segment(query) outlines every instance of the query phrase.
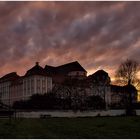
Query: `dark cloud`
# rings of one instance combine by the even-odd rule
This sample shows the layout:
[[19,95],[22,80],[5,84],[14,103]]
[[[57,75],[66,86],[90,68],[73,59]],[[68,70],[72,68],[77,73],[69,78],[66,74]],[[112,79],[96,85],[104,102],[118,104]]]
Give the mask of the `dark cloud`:
[[40,61],[41,65],[43,66],[47,64],[52,65],[60,65],[68,62],[77,60],[86,68],[89,73],[93,73],[96,70],[102,68],[109,72],[112,77],[115,70],[121,62],[128,58],[134,59],[138,61],[140,60],[140,50],[139,48],[140,42],[139,38],[140,34],[140,2],[85,2],[44,2],[38,1],[40,2],[0,2],[0,57],[1,75],[8,73],[6,72],[16,71],[20,74],[24,74],[27,69],[34,65],[35,61]]

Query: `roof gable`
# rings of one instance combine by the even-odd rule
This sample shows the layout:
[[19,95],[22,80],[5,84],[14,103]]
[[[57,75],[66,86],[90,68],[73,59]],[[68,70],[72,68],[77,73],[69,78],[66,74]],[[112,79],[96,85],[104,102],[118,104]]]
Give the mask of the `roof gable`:
[[12,72],[10,73],[9,73],[0,78],[0,81],[11,81],[16,79],[20,77],[19,74],[18,76],[16,72]]
[[47,75],[47,74],[44,69],[40,66],[39,66],[38,62],[35,63],[37,64],[26,72],[25,76],[38,75]]
[[68,63],[57,67],[57,70],[60,72],[69,73],[67,72],[76,71],[81,71],[86,72],[86,70],[76,61],[74,62]]
[[89,75],[87,79],[88,79],[89,82],[96,84],[110,84],[111,80],[110,82],[110,78],[108,74],[108,73],[103,70],[99,70],[97,71],[91,75]]
[[50,66],[46,65],[45,68],[45,70],[49,73],[54,74],[52,73],[57,74],[66,74],[73,71],[79,71],[88,72],[76,61],[69,63],[55,67]]

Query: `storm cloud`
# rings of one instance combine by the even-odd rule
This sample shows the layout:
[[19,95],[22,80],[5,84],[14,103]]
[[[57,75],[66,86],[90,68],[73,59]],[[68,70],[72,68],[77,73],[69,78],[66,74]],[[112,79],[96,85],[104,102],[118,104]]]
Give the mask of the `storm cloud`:
[[127,59],[134,59],[140,62],[140,13],[140,2],[77,2],[40,2],[0,2],[0,68],[0,74],[1,76],[9,72],[16,71],[22,76],[28,69],[33,66],[36,61],[39,61],[41,66],[50,65],[56,66],[73,61],[79,61],[84,68],[88,71],[88,74],[94,73],[97,69],[105,69],[113,78],[115,70],[121,62]]

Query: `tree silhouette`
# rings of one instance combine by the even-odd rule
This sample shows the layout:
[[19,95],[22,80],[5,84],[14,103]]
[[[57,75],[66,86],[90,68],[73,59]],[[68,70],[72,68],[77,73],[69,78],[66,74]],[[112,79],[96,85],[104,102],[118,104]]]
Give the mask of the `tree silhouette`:
[[23,101],[17,101],[13,104],[13,108],[20,109],[55,109],[56,106],[58,101],[56,96],[55,93],[50,93],[52,92],[45,94],[35,94],[30,97],[30,99]]
[[128,59],[126,61],[122,62],[116,72],[116,80],[125,85],[131,84],[134,85],[135,83],[139,83],[139,81],[137,77],[137,74],[139,70],[139,65],[137,61]]
[[133,94],[132,85],[135,85],[137,81],[137,86],[139,82],[140,83],[139,79],[137,78],[137,74],[139,70],[139,65],[137,61],[133,60],[131,60],[127,59],[126,61],[122,62],[116,72],[116,79],[121,82],[121,84],[127,85],[127,89],[126,91],[127,95],[125,101],[126,99],[127,108],[126,106],[126,111],[127,115],[132,115],[134,110],[133,111],[132,105],[133,99],[132,94]]

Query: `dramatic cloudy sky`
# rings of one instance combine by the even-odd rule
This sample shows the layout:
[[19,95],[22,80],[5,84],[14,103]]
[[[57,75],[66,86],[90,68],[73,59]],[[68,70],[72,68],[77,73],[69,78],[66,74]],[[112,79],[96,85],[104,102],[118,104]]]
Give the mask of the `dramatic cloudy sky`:
[[41,66],[45,66],[46,64],[55,66],[76,60],[80,62],[83,67],[88,71],[88,75],[99,69],[105,69],[113,78],[114,72],[120,63],[128,58],[140,61],[140,2],[92,2],[0,2],[0,76],[1,76],[9,72],[16,71],[21,75],[25,73],[27,69],[33,66],[36,61],[39,61]]

